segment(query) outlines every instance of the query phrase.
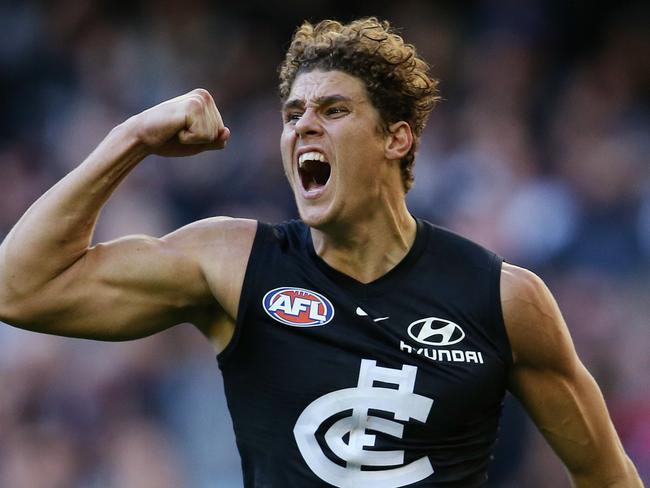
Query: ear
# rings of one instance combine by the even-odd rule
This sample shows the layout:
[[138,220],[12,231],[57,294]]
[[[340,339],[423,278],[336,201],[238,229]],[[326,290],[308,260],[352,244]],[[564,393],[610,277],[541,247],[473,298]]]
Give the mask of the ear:
[[385,154],[387,159],[392,160],[401,160],[409,151],[413,144],[413,133],[408,123],[404,121],[400,121],[389,126],[385,144]]

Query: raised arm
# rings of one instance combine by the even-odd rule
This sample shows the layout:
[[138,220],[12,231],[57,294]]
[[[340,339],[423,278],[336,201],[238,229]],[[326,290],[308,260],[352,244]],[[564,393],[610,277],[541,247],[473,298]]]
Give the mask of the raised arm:
[[131,118],[111,131],[85,161],[61,180],[30,207],[0,245],[0,320],[26,329],[55,334],[111,340],[120,340],[144,336],[184,321],[201,321],[204,316],[225,313],[234,317],[238,295],[225,276],[234,281],[241,280],[255,227],[253,222],[213,219],[191,225],[161,239],[144,236],[131,236],[91,247],[93,231],[101,208],[125,176],[148,155],[184,156],[224,147],[229,135],[209,92],[199,89],[156,106]]
[[504,318],[513,351],[514,365],[510,380],[510,390],[518,397],[538,428],[568,469],[574,485],[579,488],[619,487],[624,488],[642,487],[642,483],[633,465],[624,451],[610,418],[602,395],[597,384],[578,358],[568,331],[555,300],[540,278],[529,271],[504,263],[501,278],[501,298]]

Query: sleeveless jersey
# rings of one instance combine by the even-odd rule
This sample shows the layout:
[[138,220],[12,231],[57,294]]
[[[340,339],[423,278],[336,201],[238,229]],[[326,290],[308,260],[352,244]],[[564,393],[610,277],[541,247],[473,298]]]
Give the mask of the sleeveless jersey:
[[259,223],[243,284],[234,339],[218,357],[247,488],[304,488],[333,486],[344,488],[451,487],[479,487],[485,485],[487,467],[496,438],[508,372],[513,360],[501,314],[499,282],[502,259],[478,245],[451,232],[418,219],[415,243],[400,263],[377,280],[365,285],[331,267],[315,253],[309,229],[301,220],[274,226]]

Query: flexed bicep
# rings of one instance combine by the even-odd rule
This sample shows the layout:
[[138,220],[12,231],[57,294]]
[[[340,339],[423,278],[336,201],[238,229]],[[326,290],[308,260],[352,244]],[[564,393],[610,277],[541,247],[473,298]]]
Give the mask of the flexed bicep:
[[206,90],[196,89],[135,115],[113,129],[86,159],[39,198],[22,216],[0,245],[0,320],[24,328],[47,333],[106,339],[138,338],[192,317],[193,309],[213,306],[216,287],[208,285],[201,254],[193,252],[202,246],[192,246],[193,230],[174,233],[174,237],[158,239],[144,236],[132,236],[91,247],[95,225],[102,207],[126,176],[149,154],[182,156],[224,147],[229,135],[211,95]]
[[193,223],[163,238],[144,236],[130,236],[94,246],[55,279],[49,282],[35,294],[17,302],[7,318],[8,323],[24,328],[53,334],[106,340],[127,340],[146,336],[183,322],[194,322],[209,315],[217,319],[221,314],[230,315],[235,310],[249,252],[255,230],[255,222],[213,218]]
[[50,281],[35,294],[16,303],[13,316],[8,317],[10,323],[27,329],[61,335],[108,340],[122,340],[146,336],[175,324],[189,320],[192,308],[210,301],[209,291],[199,266],[193,259],[159,239],[145,236],[131,236],[94,246],[55,279]]

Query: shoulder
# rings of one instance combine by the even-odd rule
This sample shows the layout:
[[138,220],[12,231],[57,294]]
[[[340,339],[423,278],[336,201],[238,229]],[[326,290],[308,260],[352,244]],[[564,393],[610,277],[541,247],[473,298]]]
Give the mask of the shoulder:
[[172,252],[181,254],[195,263],[199,268],[213,295],[230,316],[235,316],[240,293],[249,258],[257,232],[258,222],[253,220],[224,217],[214,217],[194,222],[175,231],[162,238]]
[[212,263],[211,265],[219,264],[220,260],[237,260],[238,257],[247,258],[256,235],[258,225],[256,221],[247,219],[238,219],[227,217],[212,217],[190,223],[165,236],[161,240],[172,250],[192,258],[200,263]]
[[175,247],[189,251],[199,251],[203,249],[228,244],[252,244],[255,236],[258,224],[256,220],[229,218],[231,217],[212,217],[193,222],[161,238],[166,242]]
[[285,245],[289,244],[298,245],[303,242],[308,238],[309,228],[302,220],[294,219],[271,225],[265,224],[261,224],[264,233],[272,234],[273,239]]
[[162,238],[170,247],[176,251],[190,256],[202,265],[206,271],[233,271],[233,267],[239,268],[246,265],[257,232],[258,222],[254,220],[225,217],[213,217],[191,223],[169,234]]
[[540,277],[526,269],[504,263],[501,272],[501,302],[504,322],[511,345],[515,366],[560,369],[568,371],[574,367],[577,358],[569,332],[556,302],[549,289]]
[[502,258],[489,249],[474,241],[451,230],[444,227],[432,224],[424,220],[418,219],[419,231],[423,231],[427,234],[428,248],[429,252],[436,254],[453,266],[460,266],[476,268],[493,268],[497,263],[499,269]]
[[[534,303],[544,300],[549,291],[542,279],[530,270],[504,262],[501,271],[501,295],[502,303],[511,307],[516,304],[521,305]],[[517,311],[521,311],[519,307],[515,307]]]

